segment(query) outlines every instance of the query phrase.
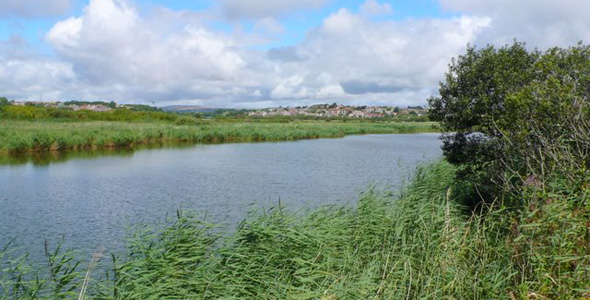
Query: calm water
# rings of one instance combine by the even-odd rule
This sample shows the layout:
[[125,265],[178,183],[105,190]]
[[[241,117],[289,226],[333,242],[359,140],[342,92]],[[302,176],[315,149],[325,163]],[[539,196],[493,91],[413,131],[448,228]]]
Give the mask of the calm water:
[[24,245],[34,256],[41,255],[45,238],[54,244],[65,238],[65,244],[89,253],[102,246],[111,251],[120,251],[127,223],[145,222],[153,223],[175,213],[180,208],[206,212],[208,220],[233,226],[252,209],[276,205],[280,199],[283,205],[296,209],[335,203],[350,203],[355,201],[359,192],[374,184],[383,187],[396,188],[414,169],[416,164],[440,156],[438,134],[348,136],[341,139],[325,139],[290,142],[201,145],[177,148],[146,149],[133,152],[125,151],[77,155],[5,161],[0,166],[0,246],[17,236],[19,245]]

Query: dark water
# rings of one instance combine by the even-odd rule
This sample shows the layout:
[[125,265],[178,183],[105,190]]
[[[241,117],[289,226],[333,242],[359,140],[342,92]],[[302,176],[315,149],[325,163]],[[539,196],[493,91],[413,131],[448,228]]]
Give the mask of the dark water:
[[113,252],[121,249],[127,222],[155,222],[175,213],[180,208],[206,212],[208,221],[234,226],[252,209],[276,205],[280,199],[283,205],[294,209],[313,207],[326,204],[354,202],[359,192],[373,184],[394,189],[415,169],[415,165],[440,156],[438,134],[348,136],[341,139],[306,140],[293,142],[203,145],[175,148],[145,149],[133,152],[121,151],[98,153],[82,153],[29,158],[5,159],[0,166],[0,247],[16,236],[19,245],[23,245],[35,256],[42,253],[44,238],[56,244],[63,236],[66,245],[90,253],[102,246]]

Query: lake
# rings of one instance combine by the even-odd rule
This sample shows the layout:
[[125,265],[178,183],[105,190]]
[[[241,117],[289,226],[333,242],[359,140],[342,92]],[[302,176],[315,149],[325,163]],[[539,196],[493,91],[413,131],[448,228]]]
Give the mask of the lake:
[[116,252],[122,249],[127,224],[141,222],[154,223],[176,213],[178,209],[193,210],[205,214],[208,221],[234,226],[251,211],[276,205],[280,202],[283,206],[293,209],[313,208],[321,205],[354,203],[359,193],[371,185],[394,190],[409,176],[418,164],[441,156],[439,133],[348,136],[340,139],[303,140],[292,142],[221,144],[118,151],[95,155],[82,152],[54,158],[9,160],[0,165],[0,229],[0,245],[4,245],[17,236],[17,245],[24,246],[35,257],[42,255],[45,238],[54,246],[63,239],[66,246],[74,247],[87,254],[100,247]]

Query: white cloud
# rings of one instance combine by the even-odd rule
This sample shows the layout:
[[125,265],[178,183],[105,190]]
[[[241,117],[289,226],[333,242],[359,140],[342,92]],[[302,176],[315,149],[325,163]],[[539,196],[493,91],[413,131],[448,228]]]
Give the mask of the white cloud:
[[[436,92],[437,83],[441,78],[450,60],[464,49],[467,43],[472,42],[480,31],[489,24],[489,19],[466,17],[451,19],[412,20],[402,21],[375,21],[361,13],[356,15],[347,9],[342,9],[325,19],[322,26],[312,31],[299,46],[279,49],[270,49],[269,56],[273,59],[283,61],[279,64],[281,83],[270,95],[276,98],[325,99],[340,97],[348,101],[386,101],[397,103],[401,101],[416,101],[423,104],[428,95]],[[297,74],[296,78],[290,74]]]
[[374,16],[387,15],[392,13],[392,8],[390,4],[386,3],[380,3],[375,0],[367,0],[361,5],[360,10],[361,14],[368,16]]
[[21,37],[14,36],[8,40],[0,43],[0,90],[3,96],[14,99],[59,99],[65,95],[60,90],[54,87],[66,87],[70,85],[75,76],[70,64],[41,56],[35,54],[30,45],[25,42]]
[[546,0],[521,0],[517,1],[507,0],[488,1],[470,0],[438,0],[445,10],[457,11],[465,14],[490,17],[492,21],[489,28],[481,33],[476,42],[479,46],[488,43],[499,45],[510,43],[516,38],[534,47],[546,48],[556,46],[569,46],[581,40],[590,41],[590,19],[587,12],[590,11],[590,1],[584,0],[566,0],[562,1]]
[[258,19],[270,17],[277,17],[297,10],[316,9],[322,6],[327,0],[221,0],[223,10],[226,16],[232,19]]
[[[204,27],[182,23],[163,27],[149,19],[141,18],[136,9],[123,0],[91,0],[82,16],[65,20],[56,24],[48,33],[46,39],[55,49],[60,57],[72,63],[73,67],[80,79],[92,84],[107,86],[118,84],[124,86],[124,92],[121,96],[136,99],[147,97],[160,99],[167,97],[187,98],[193,95],[197,98],[225,92],[222,86],[236,80],[245,64],[232,38],[218,33],[214,33]],[[177,16],[171,15],[166,22],[173,23],[178,22]],[[160,14],[158,22],[162,22]]]
[[59,22],[47,33],[46,40],[55,50],[56,57],[41,56],[19,38],[0,43],[0,94],[14,98],[77,99],[172,103],[191,103],[214,106],[239,106],[246,107],[311,104],[321,102],[334,102],[356,104],[388,104],[401,105],[424,104],[426,98],[435,93],[451,58],[463,52],[467,43],[482,45],[488,42],[499,44],[508,43],[515,37],[534,46],[570,45],[581,39],[589,40],[590,22],[583,13],[590,8],[590,2],[575,0],[564,1],[558,5],[545,0],[495,1],[439,0],[444,9],[459,12],[459,17],[394,20],[387,15],[395,12],[395,7],[376,0],[366,0],[357,11],[343,8],[326,17],[320,25],[309,30],[303,40],[287,46],[261,50],[260,46],[279,38],[284,29],[279,16],[298,9],[319,7],[328,0],[275,1],[225,0],[221,5],[227,15],[235,19],[250,19],[253,25],[250,31],[239,27],[219,29],[218,25],[225,17],[207,12],[176,11],[164,8],[140,10],[129,0],[91,0],[82,14]]
[[65,13],[70,7],[72,3],[72,0],[2,0],[0,3],[0,16],[36,17],[53,16]]

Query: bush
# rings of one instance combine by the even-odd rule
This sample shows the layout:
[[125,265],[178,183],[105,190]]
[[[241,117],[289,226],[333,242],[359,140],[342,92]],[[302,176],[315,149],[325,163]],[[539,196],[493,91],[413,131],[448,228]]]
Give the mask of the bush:
[[495,217],[497,224],[502,224],[505,241],[511,252],[510,256],[516,272],[509,293],[511,299],[586,299],[590,294],[590,126],[590,47],[581,44],[567,49],[553,48],[541,53],[537,51],[527,52],[522,44],[496,50],[491,47],[476,51],[471,47],[467,54],[452,63],[445,82],[441,84],[440,97],[430,99],[433,119],[440,121],[447,133],[444,138],[444,154],[450,162],[458,166],[457,175],[468,183],[472,183],[477,193],[470,206],[484,206],[493,212],[501,207],[506,213]]
[[[544,159],[543,165],[531,166],[523,157],[537,157],[547,145],[554,145],[571,138],[576,123],[589,118],[590,87],[590,48],[581,44],[567,49],[553,48],[542,53],[538,51],[527,51],[524,44],[516,42],[512,45],[496,49],[491,46],[478,50],[472,47],[468,48],[467,53],[452,62],[444,81],[440,86],[440,96],[429,100],[431,107],[430,118],[440,123],[446,133],[443,138],[445,158],[459,167],[459,177],[468,178],[480,186],[483,199],[489,202],[499,197],[507,179],[506,172],[512,171],[525,178],[532,172],[536,172],[556,159]],[[467,138],[475,133],[486,137],[479,139]],[[490,184],[497,185],[498,189],[486,189]]]

